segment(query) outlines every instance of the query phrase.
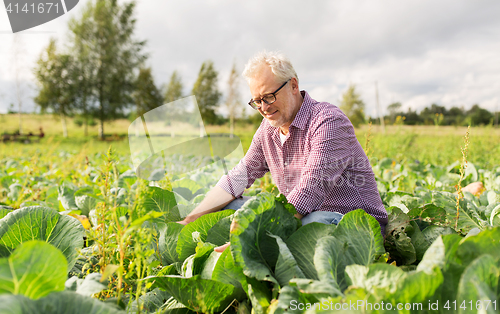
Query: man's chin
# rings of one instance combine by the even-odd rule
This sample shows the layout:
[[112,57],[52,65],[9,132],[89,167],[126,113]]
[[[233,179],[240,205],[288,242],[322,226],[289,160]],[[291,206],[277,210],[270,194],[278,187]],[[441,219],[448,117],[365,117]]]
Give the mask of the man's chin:
[[276,127],[281,127],[286,123],[283,121],[283,117],[275,117],[278,119],[268,118],[264,115],[263,116],[268,122],[271,126]]
[[266,118],[267,122],[268,121],[271,126],[275,127],[279,127],[283,126],[284,123],[280,122],[282,121],[275,120],[271,120]]

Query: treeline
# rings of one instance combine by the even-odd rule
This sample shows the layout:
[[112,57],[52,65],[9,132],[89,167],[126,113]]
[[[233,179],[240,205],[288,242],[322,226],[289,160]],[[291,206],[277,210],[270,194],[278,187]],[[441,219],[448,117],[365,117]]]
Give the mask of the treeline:
[[[77,124],[85,126],[85,135],[87,135],[87,126],[99,123],[99,137],[104,139],[104,122],[120,118],[134,119],[157,107],[189,95],[195,95],[203,119],[206,124],[220,124],[230,120],[232,132],[236,113],[236,106],[240,104],[238,90],[238,75],[235,64],[232,69],[228,83],[227,97],[223,100],[222,94],[218,89],[218,73],[210,60],[205,61],[200,68],[197,79],[187,95],[184,94],[184,85],[178,72],[174,71],[168,83],[161,86],[154,82],[151,68],[145,67],[147,55],[143,50],[147,42],[134,39],[135,21],[134,16],[135,2],[120,4],[116,1],[96,0],[88,3],[79,17],[71,20],[68,25],[70,34],[64,47],[60,48],[56,41],[52,39],[39,57],[34,73],[37,80],[38,94],[34,100],[43,113],[48,112],[59,115],[62,121],[64,137],[67,137],[66,117],[74,117]],[[217,109],[223,101],[228,110],[230,118],[226,119],[217,114]]]
[[[389,114],[384,116],[384,124],[413,125],[435,125],[476,126],[493,125],[498,126],[499,120],[499,112],[493,113],[475,104],[468,111],[463,108],[453,107],[450,109],[434,104],[429,107],[424,108],[419,114],[409,108],[405,113],[402,109],[402,105],[399,101],[391,104],[387,108]],[[355,128],[365,123],[370,122],[374,124],[380,124],[382,119],[370,117],[365,118],[365,105],[354,85],[350,85],[346,91],[342,96],[339,108],[348,116]]]
[[[401,110],[402,104],[399,102],[395,102],[388,106],[389,115],[384,116],[385,123],[394,124],[417,125],[431,125],[476,126],[494,125],[498,126],[498,113],[493,113],[475,104],[468,110],[466,110],[462,107],[453,107],[449,109],[435,104],[425,108],[418,113],[410,108],[405,112]],[[371,123],[380,123],[379,119],[374,118],[370,118]]]

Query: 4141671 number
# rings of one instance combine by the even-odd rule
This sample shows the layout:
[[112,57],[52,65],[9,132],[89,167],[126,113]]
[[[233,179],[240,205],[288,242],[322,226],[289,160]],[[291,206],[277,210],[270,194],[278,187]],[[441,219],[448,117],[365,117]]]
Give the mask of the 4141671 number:
[[13,13],[17,14],[22,13],[37,13],[39,14],[48,13],[52,12],[59,13],[59,3],[41,3],[28,5],[27,3],[24,3],[24,6],[22,6],[22,3],[17,3],[13,5],[12,3],[9,3],[6,9],[9,14]]
[[453,301],[447,300],[447,301],[443,306],[444,309],[457,311],[455,310],[459,309],[468,310],[468,309],[473,310],[479,310],[479,311],[483,310],[485,311],[489,309],[493,309],[495,312],[497,309],[497,300],[478,300],[474,302],[473,300],[467,301],[465,300],[460,303],[455,300]]

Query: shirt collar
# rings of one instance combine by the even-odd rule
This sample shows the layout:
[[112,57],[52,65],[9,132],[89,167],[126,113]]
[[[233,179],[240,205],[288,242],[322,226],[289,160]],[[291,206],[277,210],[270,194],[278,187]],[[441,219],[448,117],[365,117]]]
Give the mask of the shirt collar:
[[305,129],[311,113],[310,108],[313,103],[313,100],[306,91],[301,91],[303,98],[303,102],[293,121],[290,126],[293,126],[303,130]]

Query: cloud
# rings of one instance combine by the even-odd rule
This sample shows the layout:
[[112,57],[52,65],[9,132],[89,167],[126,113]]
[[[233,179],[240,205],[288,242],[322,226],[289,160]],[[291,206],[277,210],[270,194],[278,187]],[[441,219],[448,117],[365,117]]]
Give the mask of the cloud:
[[[435,1],[423,0],[401,1],[390,0],[372,1],[283,0],[265,1],[198,0],[194,1],[137,1],[137,38],[147,40],[148,63],[152,68],[158,84],[166,83],[174,70],[179,71],[188,95],[203,61],[211,59],[219,73],[219,87],[224,91],[233,61],[242,69],[247,59],[260,50],[279,50],[287,54],[294,64],[300,79],[301,87],[306,89],[318,100],[336,103],[349,84],[356,84],[367,106],[367,113],[375,116],[375,81],[378,82],[381,107],[385,107],[393,101],[401,101],[404,108],[420,109],[434,102],[447,107],[458,106],[471,107],[475,102],[491,111],[497,109],[500,77],[500,44],[497,39],[500,32],[500,20],[496,17],[500,11],[500,2],[492,0],[464,1]],[[49,34],[38,34],[25,35],[32,67],[43,46],[48,43]],[[77,16],[84,4],[84,0],[73,12],[36,30],[55,31],[58,38],[63,38],[69,16]],[[0,47],[0,69],[5,66],[9,48]],[[241,90],[243,107],[250,94],[242,79]],[[0,78],[9,81],[11,76],[0,70]],[[0,34],[0,39],[10,40],[12,34]],[[0,19],[0,31],[4,22]]]

